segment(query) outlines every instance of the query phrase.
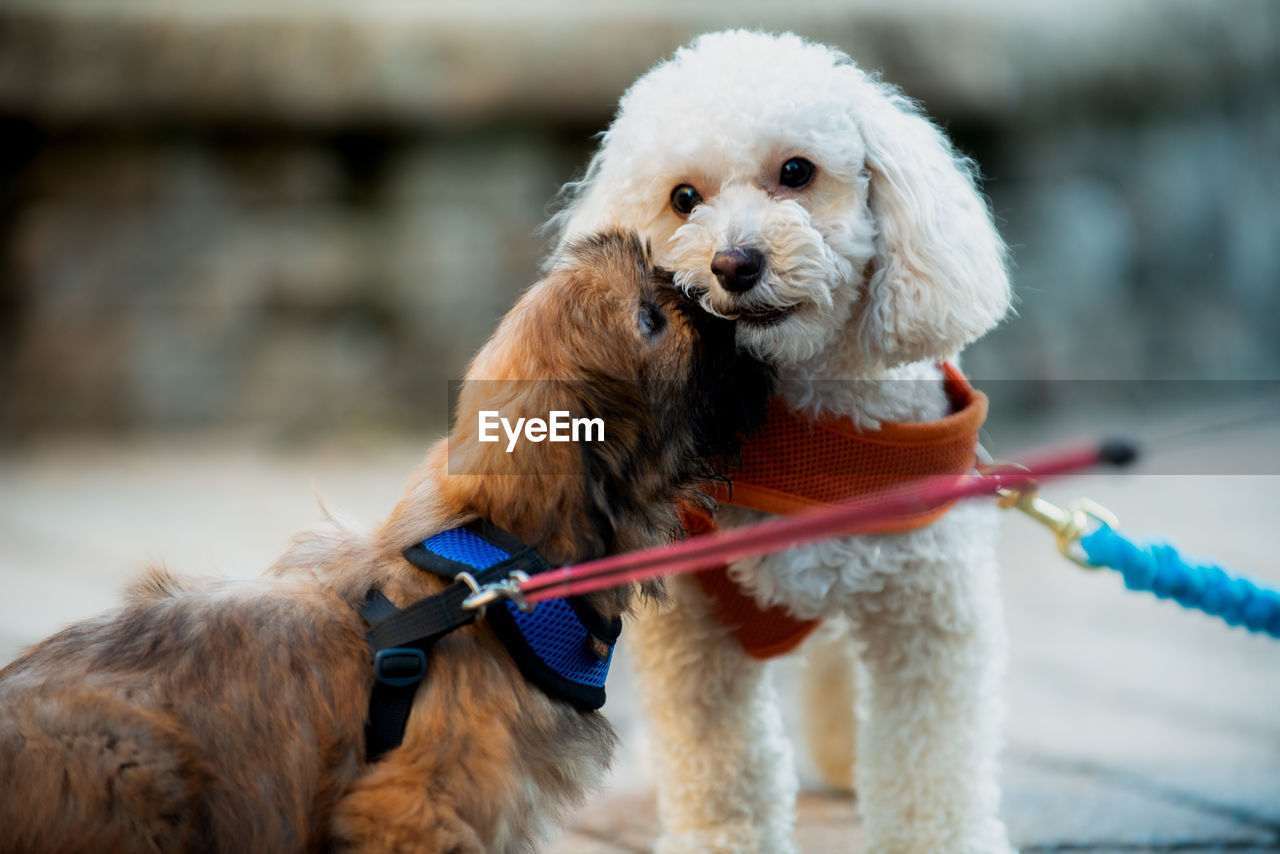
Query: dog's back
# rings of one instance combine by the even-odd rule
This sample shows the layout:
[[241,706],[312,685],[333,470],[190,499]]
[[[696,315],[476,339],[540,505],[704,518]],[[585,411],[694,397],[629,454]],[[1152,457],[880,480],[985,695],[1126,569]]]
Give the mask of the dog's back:
[[327,813],[342,784],[356,772],[368,657],[357,615],[317,585],[277,579],[210,583],[188,590],[167,574],[153,572],[132,589],[129,602],[120,610],[72,627],[41,642],[0,672],[0,851],[295,851],[317,846],[315,816]]

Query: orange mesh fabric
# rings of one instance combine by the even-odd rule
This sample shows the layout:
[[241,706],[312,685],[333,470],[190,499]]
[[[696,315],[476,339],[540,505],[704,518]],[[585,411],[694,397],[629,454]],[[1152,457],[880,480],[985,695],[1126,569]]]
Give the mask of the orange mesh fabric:
[[[944,366],[945,384],[953,413],[933,422],[884,423],[878,431],[860,432],[849,418],[835,418],[811,421],[788,410],[780,400],[773,401],[762,426],[744,446],[741,467],[732,479],[732,489],[721,484],[712,493],[721,502],[777,514],[791,513],[807,507],[846,500],[922,477],[945,475],[963,476],[974,467],[978,431],[987,416],[987,398],[972,388],[960,372],[949,363]],[[887,522],[878,534],[922,527],[945,513],[945,507],[923,515]]]
[[[728,576],[727,566],[722,566],[696,573],[695,577],[709,599],[715,616],[739,641],[750,657],[765,660],[793,651],[821,622],[816,620],[802,621],[792,617],[782,605],[762,608]],[[693,536],[717,530],[714,521],[704,513],[685,507],[683,515],[685,529]]]
[[[847,500],[916,479],[933,476],[962,477],[975,467],[978,432],[987,414],[987,399],[950,363],[942,366],[952,413],[934,422],[884,423],[878,431],[860,432],[848,418],[810,421],[788,410],[780,400],[773,401],[762,426],[744,446],[740,470],[733,476],[731,489],[721,484],[710,491],[720,502],[776,514],[792,513],[807,507]],[[762,609],[719,567],[696,575],[719,620],[733,631],[749,655],[763,660],[795,649],[819,622],[795,620],[781,607]],[[927,510],[886,520],[859,533],[893,533],[924,527],[942,516],[954,502],[948,502]],[[693,535],[714,530],[714,521],[687,510],[684,523]]]

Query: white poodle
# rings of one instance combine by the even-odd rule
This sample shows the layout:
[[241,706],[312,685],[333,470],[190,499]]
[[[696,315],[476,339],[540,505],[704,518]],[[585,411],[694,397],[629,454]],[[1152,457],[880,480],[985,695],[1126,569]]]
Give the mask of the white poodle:
[[[639,79],[628,91],[583,180],[567,187],[568,203],[552,222],[563,240],[613,224],[634,228],[651,240],[658,258],[712,312],[738,319],[739,342],[778,365],[788,405],[802,414],[847,416],[869,430],[883,422],[936,420],[948,410],[938,365],[995,326],[1011,304],[1004,247],[974,182],[974,169],[908,99],[829,48],[792,36],[733,31],[702,36]],[[994,509],[962,504],[932,525],[909,533],[846,538],[734,565],[730,575],[762,605],[784,604],[795,616],[852,625],[860,667],[856,781],[864,823],[873,852],[1007,852],[1010,846],[998,814],[997,767],[1005,638],[993,547]],[[749,656],[712,614],[700,586],[688,577],[671,582],[668,607],[643,616],[632,635],[658,767],[662,853],[793,852],[795,774],[765,665]],[[733,525],[756,517],[753,512],[725,507],[720,522]]]

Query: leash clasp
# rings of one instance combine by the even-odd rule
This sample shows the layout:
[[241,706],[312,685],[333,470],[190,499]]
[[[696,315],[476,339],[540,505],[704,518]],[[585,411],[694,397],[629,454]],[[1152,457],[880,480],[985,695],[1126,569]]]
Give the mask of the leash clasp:
[[[1118,519],[1108,508],[1088,499],[1080,499],[1064,509],[1039,496],[1039,484],[1032,480],[1019,487],[1001,487],[996,490],[998,506],[1005,509],[1016,509],[1047,528],[1054,534],[1058,552],[1084,569],[1095,570],[1099,568],[1087,560],[1078,546],[1082,537],[1101,526],[1118,527]],[[998,475],[1001,470],[1025,468],[1016,464],[994,463],[983,467],[983,474]]]
[[521,612],[531,613],[537,605],[526,602],[520,585],[529,580],[529,575],[521,570],[513,570],[507,578],[502,581],[479,586],[468,573],[459,573],[458,578],[465,581],[474,591],[463,601],[462,607],[469,609],[479,609],[482,617],[487,606],[501,600],[511,601]]

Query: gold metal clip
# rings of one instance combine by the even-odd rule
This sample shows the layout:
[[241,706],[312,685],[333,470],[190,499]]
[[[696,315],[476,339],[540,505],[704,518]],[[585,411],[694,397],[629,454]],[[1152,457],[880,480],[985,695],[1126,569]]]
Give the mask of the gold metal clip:
[[[1054,534],[1058,550],[1065,557],[1085,569],[1094,570],[1100,568],[1088,562],[1077,546],[1081,538],[1101,525],[1116,527],[1118,522],[1114,514],[1106,508],[1088,499],[1080,499],[1066,508],[1059,507],[1038,495],[1039,484],[1032,481],[1018,488],[1003,487],[996,491],[998,507],[1016,509],[1048,528]],[[997,464],[984,467],[984,473],[997,473],[1002,468],[1021,468],[1004,464]]]

